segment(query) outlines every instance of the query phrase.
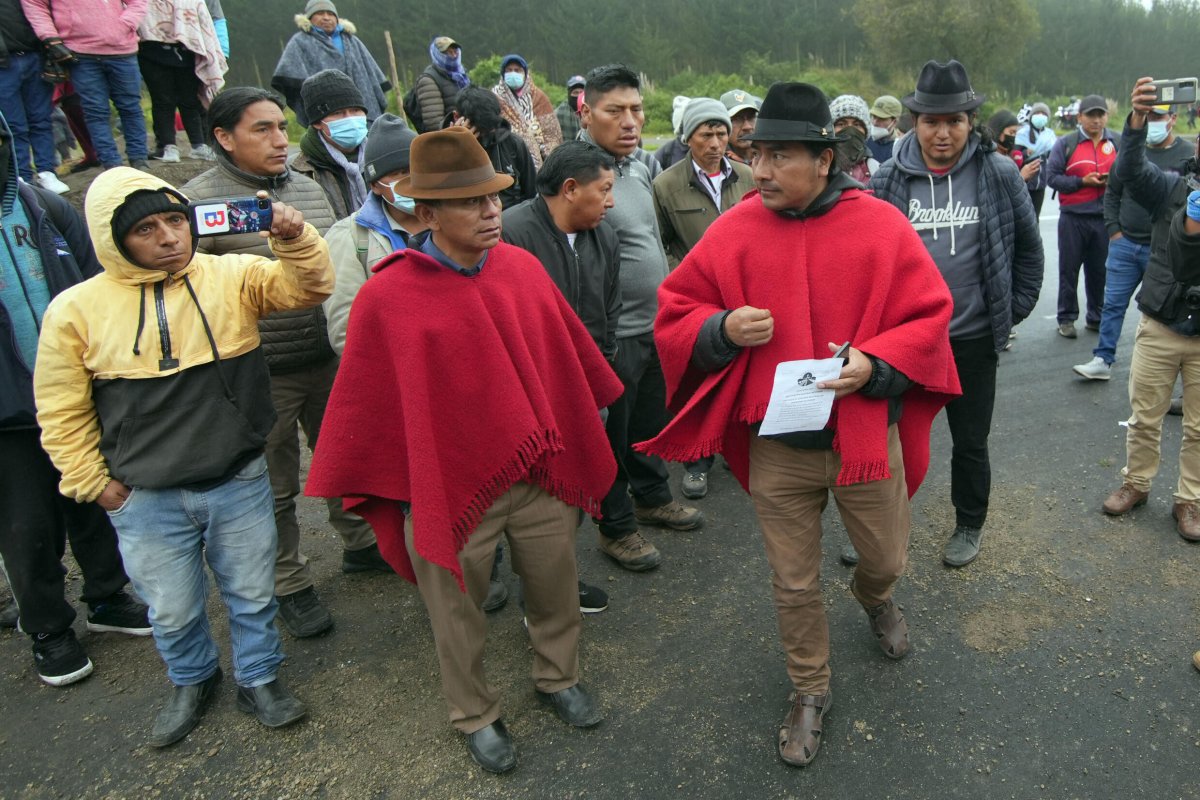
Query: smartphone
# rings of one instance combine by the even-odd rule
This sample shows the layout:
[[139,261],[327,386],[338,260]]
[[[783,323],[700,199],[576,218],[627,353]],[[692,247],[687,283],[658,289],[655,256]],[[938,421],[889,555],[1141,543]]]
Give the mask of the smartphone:
[[245,198],[219,199],[189,203],[189,216],[194,234],[198,236],[213,236],[252,233],[270,230],[272,222],[272,202],[269,198],[249,197]]
[[1188,78],[1161,80],[1153,81],[1150,85],[1155,88],[1154,104],[1191,104],[1196,102],[1197,94],[1198,78]]

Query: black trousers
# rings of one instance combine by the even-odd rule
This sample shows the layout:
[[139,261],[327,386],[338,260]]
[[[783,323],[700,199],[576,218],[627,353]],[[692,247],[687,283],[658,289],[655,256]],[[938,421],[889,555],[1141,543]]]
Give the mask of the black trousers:
[[66,571],[62,563],[67,537],[84,577],[82,600],[92,605],[122,590],[128,581],[117,547],[117,536],[104,510],[97,503],[77,503],[58,493],[60,475],[41,446],[39,429],[0,431],[0,555],[19,610],[21,628],[27,633],[58,633],[70,627],[77,615],[64,596],[64,578]]
[[951,498],[956,511],[956,524],[979,528],[986,522],[991,482],[988,442],[994,407],[998,358],[991,335],[987,337],[950,341],[963,394],[946,405],[946,415],[952,439],[951,482]]
[[597,522],[601,533],[611,538],[620,538],[637,529],[633,503],[646,507],[660,506],[672,501],[667,468],[662,459],[634,451],[631,445],[653,438],[663,429],[669,419],[666,407],[666,385],[651,332],[638,336],[619,339],[614,369],[626,389],[623,394],[610,408],[606,429],[617,464],[617,477],[602,504],[603,519]]
[[194,71],[194,65],[183,67],[167,66],[156,60],[149,60],[139,54],[139,68],[150,95],[152,124],[157,150],[176,143],[175,112],[178,108],[189,142],[193,146],[204,144],[203,119],[204,110],[198,94],[202,84]]

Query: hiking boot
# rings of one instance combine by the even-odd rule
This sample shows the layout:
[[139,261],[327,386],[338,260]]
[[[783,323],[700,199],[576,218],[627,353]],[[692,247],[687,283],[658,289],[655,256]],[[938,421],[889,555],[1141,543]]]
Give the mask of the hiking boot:
[[199,684],[174,687],[173,693],[156,718],[151,732],[150,743],[152,747],[166,747],[181,740],[197,725],[222,678],[222,672],[219,667],[215,672]]
[[277,678],[269,683],[251,688],[238,686],[237,705],[240,710],[246,713],[253,713],[263,725],[273,728],[283,727],[298,721],[308,714],[306,704],[297,699],[283,684],[280,679]]
[[1085,364],[1073,366],[1073,371],[1082,377],[1091,380],[1101,380],[1106,381],[1111,379],[1111,366],[1100,357],[1098,355]]
[[608,605],[608,597],[606,593],[597,587],[589,585],[579,581],[578,583],[580,603],[580,611],[584,614],[592,614],[601,612],[607,609]]
[[1124,483],[1116,490],[1112,492],[1104,502],[1102,507],[1105,514],[1116,516],[1121,516],[1146,503],[1149,496],[1148,492],[1140,491],[1128,483]]
[[1200,511],[1194,503],[1188,502],[1174,503],[1172,514],[1177,523],[1177,531],[1182,538],[1188,541],[1200,541]]
[[640,532],[636,530],[619,539],[612,539],[603,534],[599,534],[599,543],[601,551],[617,562],[621,566],[631,571],[647,571],[658,567],[661,562],[661,555],[655,546],[644,539]]
[[972,527],[964,525],[957,525],[943,552],[943,563],[948,566],[957,568],[965,566],[975,560],[979,555],[982,532],[981,528]]
[[153,157],[154,159],[169,163],[176,163],[180,162],[180,153],[177,146],[172,144],[164,146],[161,153],[156,153]]
[[689,471],[683,476],[681,487],[682,494],[689,499],[699,499],[706,496],[708,489],[707,483],[708,477],[707,473],[702,471]]
[[215,161],[216,157],[214,152],[210,146],[206,144],[202,144],[191,147],[188,158],[196,160],[211,161]]
[[368,547],[357,550],[343,550],[342,567],[343,573],[351,574],[372,571],[394,574],[394,569],[382,558],[377,544],[373,543]]
[[704,520],[702,512],[695,508],[682,505],[677,501],[673,500],[660,506],[647,508],[641,507],[635,507],[635,517],[638,523],[648,525],[666,527],[679,531],[687,531],[702,527]]
[[333,627],[333,619],[321,602],[313,586],[291,594],[277,597],[278,605],[277,618],[291,635],[297,638],[307,638],[327,632]]
[[1073,322],[1066,322],[1058,324],[1057,333],[1064,338],[1073,339],[1077,338],[1077,332]]
[[49,634],[41,633],[32,635],[32,650],[37,673],[44,682],[52,686],[60,687],[82,680],[92,673],[93,665],[83,648],[78,642],[73,630],[69,628],[61,633]]
[[154,631],[148,619],[148,610],[147,606],[135,600],[122,590],[109,598],[90,607],[87,623],[88,632],[115,632],[138,636],[148,636]]

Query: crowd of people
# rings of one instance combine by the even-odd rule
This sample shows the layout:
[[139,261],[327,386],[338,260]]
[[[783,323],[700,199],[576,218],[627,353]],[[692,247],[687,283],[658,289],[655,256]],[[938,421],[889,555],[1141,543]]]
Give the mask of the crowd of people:
[[[1148,78],[1137,82],[1122,136],[1110,132],[1105,98],[1081,98],[1078,129],[1056,137],[1045,103],[978,118],[985,101],[959,62],[927,62],[904,97],[828,96],[810,83],[776,83],[760,98],[734,86],[719,97],[675,98],[672,141],[653,154],[642,148],[643,100],[639,75],[621,64],[602,65],[566,81],[567,99],[554,108],[519,53],[503,56],[497,86],[473,87],[453,37],[433,37],[428,66],[402,102],[408,119],[387,112],[385,76],[331,0],[308,0],[268,88],[222,86],[228,40],[217,2],[96,3],[91,25],[46,0],[0,0],[6,44],[0,126],[0,329],[1,556],[15,602],[2,621],[29,634],[37,675],[62,687],[93,672],[65,595],[62,561],[68,540],[82,572],[88,630],[153,637],[173,688],[149,728],[153,747],[174,745],[197,725],[224,677],[206,614],[208,566],[228,613],[238,707],[271,728],[299,722],[309,711],[280,679],[282,636],[318,637],[335,626],[302,549],[296,496],[321,496],[343,547],[342,571],[397,573],[416,583],[430,618],[450,720],[483,770],[502,773],[516,766],[516,750],[483,667],[487,612],[505,605],[504,543],[521,586],[537,695],[569,726],[592,728],[605,714],[579,677],[581,615],[605,610],[609,598],[577,574],[576,530],[592,516],[601,553],[631,572],[653,571],[664,561],[647,529],[703,527],[703,511],[676,499],[666,463],[683,463],[682,496],[703,499],[718,454],[751,497],[763,535],[791,691],[775,745],[783,762],[804,767],[817,756],[831,703],[829,636],[819,578],[822,512],[832,494],[849,535],[853,593],[885,658],[909,653],[907,623],[892,591],[906,568],[910,502],[929,466],[931,424],[945,410],[955,526],[945,532],[944,565],[962,569],[980,557],[991,492],[989,440],[1000,356],[1038,300],[1045,263],[1038,221],[1047,187],[1060,196],[1058,334],[1076,337],[1078,271],[1085,271],[1085,325],[1100,332],[1094,360],[1073,370],[1087,380],[1109,379],[1126,308],[1138,284],[1141,317],[1131,359],[1127,465],[1103,512],[1121,516],[1147,501],[1175,381],[1183,375],[1183,441],[1173,514],[1181,537],[1200,541],[1200,327],[1200,202],[1193,148],[1175,134],[1176,108],[1157,104]],[[831,413],[821,424],[762,430],[780,363],[833,358]],[[55,94],[77,96],[100,173],[87,188],[84,219],[59,196],[49,112]],[[261,232],[199,236],[188,205],[255,196],[270,215]],[[214,163],[180,188],[152,174],[146,159],[177,160],[175,110],[194,156]],[[138,101],[146,80],[157,147],[151,155]],[[109,126],[110,102],[118,109],[128,167],[122,164]],[[307,129],[290,153],[286,107]],[[301,487],[301,430],[313,458],[307,486]]]

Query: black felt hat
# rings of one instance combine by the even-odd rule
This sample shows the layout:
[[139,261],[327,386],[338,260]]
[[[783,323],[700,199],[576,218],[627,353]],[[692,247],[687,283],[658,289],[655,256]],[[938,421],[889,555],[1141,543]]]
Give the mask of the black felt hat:
[[945,114],[974,111],[984,103],[986,95],[973,92],[965,67],[959,62],[953,59],[944,64],[931,60],[924,65],[917,80],[916,90],[903,99],[904,106],[914,113]]
[[751,141],[817,142],[838,143],[846,138],[835,133],[827,97],[818,87],[805,83],[788,83],[780,82],[772,85],[769,89],[759,111],[754,133],[744,138]]

